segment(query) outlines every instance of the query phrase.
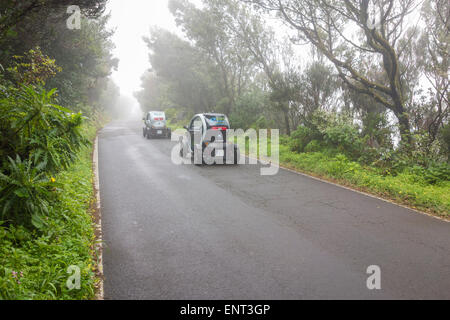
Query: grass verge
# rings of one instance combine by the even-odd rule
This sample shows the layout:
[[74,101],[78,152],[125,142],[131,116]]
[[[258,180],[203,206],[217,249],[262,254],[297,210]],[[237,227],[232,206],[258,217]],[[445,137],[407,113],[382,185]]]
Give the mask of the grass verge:
[[[95,275],[96,267],[94,247],[95,238],[93,222],[90,210],[94,198],[93,189],[92,154],[92,146],[87,146],[80,151],[78,160],[67,170],[60,173],[55,179],[62,186],[58,192],[59,201],[57,206],[53,206],[45,220],[46,226],[41,232],[30,231],[22,227],[0,227],[0,299],[26,300],[91,299],[95,296],[95,287],[97,279]],[[68,274],[68,266],[77,266],[80,271],[80,289],[69,290],[66,284],[69,277],[75,273]],[[92,123],[84,127],[85,133],[92,141],[95,136],[99,125]]]

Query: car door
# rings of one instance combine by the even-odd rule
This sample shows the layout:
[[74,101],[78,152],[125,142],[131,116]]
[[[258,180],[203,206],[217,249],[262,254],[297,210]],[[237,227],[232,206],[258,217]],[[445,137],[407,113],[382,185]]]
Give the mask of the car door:
[[190,141],[191,152],[192,151],[194,151],[194,145],[199,144],[201,143],[201,139],[203,131],[203,123],[200,116],[195,116],[192,120],[189,127]]

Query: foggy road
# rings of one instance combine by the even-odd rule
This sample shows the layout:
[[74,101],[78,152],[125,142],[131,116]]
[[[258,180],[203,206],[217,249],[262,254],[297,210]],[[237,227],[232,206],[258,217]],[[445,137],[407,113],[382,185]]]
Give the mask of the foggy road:
[[[201,166],[172,164],[170,154],[175,143],[165,139],[144,140],[140,122],[124,122],[114,121],[99,132],[99,166],[104,251],[105,299],[407,299],[450,298],[450,224],[374,198],[281,169],[276,176],[261,176],[258,165]],[[381,271],[381,290],[368,290],[366,283],[368,277],[367,268],[372,265],[379,266]]]

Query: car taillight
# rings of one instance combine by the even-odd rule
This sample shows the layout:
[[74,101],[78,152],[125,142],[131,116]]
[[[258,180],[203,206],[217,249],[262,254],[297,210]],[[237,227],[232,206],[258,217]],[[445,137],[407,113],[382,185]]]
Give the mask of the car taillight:
[[218,130],[225,131],[229,128],[225,127],[220,127],[214,126],[210,128],[213,130]]

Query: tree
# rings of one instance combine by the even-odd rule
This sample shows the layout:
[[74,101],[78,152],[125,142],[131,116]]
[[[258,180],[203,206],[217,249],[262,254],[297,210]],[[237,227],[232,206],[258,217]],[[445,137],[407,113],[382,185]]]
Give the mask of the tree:
[[[154,28],[151,32],[151,36],[144,39],[146,42],[151,52],[149,57],[152,67],[153,83],[149,83],[143,82],[143,92],[136,94],[143,98],[140,100],[141,104],[145,109],[149,106],[155,106],[154,101],[167,101],[166,105],[172,105],[187,109],[195,113],[213,111],[224,97],[221,93],[219,81],[220,74],[213,62],[205,57],[201,51],[182,39],[166,30]],[[155,91],[154,86],[156,82],[162,90]],[[162,97],[158,95],[167,93],[168,96]],[[149,80],[145,78],[142,80]]]
[[431,106],[426,112],[425,127],[430,137],[430,142],[432,142],[437,138],[440,128],[448,121],[449,113],[449,100],[450,96],[449,89],[449,76],[448,72],[450,64],[449,58],[450,44],[450,2],[443,0],[437,0],[433,1],[427,0],[422,8],[423,21],[425,22],[425,27],[422,33],[421,38],[417,45],[418,66],[422,69],[424,74],[431,86],[430,102]]
[[76,107],[77,104],[88,104],[95,107],[101,92],[106,88],[106,83],[104,79],[111,75],[112,71],[118,67],[118,59],[113,57],[112,52],[114,46],[111,40],[113,31],[107,29],[108,15],[94,20],[82,19],[82,28],[79,30],[70,30],[64,27],[58,30],[49,41],[44,42],[43,50],[56,59],[57,63],[62,67],[63,71],[54,78],[48,85],[59,89],[60,95],[60,103],[66,106]]
[[[91,18],[98,18],[104,11],[107,0],[23,0],[19,1],[13,0],[3,0],[0,4],[0,39],[3,39],[8,32],[16,32],[18,28],[26,27],[30,21],[45,20],[51,13],[60,12],[65,12],[69,6],[75,5],[79,6],[85,16]],[[60,14],[58,20],[61,21],[65,17]]]
[[227,7],[230,3],[219,0],[215,0],[205,1],[202,9],[197,8],[186,0],[169,0],[169,7],[176,20],[178,26],[181,26],[189,39],[193,41],[195,46],[200,49],[217,65],[220,76],[220,88],[221,94],[224,99],[221,102],[225,113],[230,114],[236,105],[236,101],[245,89],[249,82],[254,66],[251,57],[247,51],[242,49],[242,45],[240,38],[234,37],[230,29],[230,17],[228,14]]
[[141,84],[142,90],[138,91],[134,95],[140,104],[141,108],[144,112],[154,110],[164,110],[167,108],[172,106],[170,101],[168,97],[169,93],[168,90],[170,85],[162,79],[158,77],[155,72],[146,72],[141,78]]
[[331,110],[336,108],[334,96],[339,86],[339,82],[335,74],[333,74],[331,66],[327,66],[324,62],[320,60],[310,62],[300,75],[300,78],[297,80],[296,89],[294,93],[298,102],[301,107],[300,113],[300,117],[303,124],[307,125],[310,120],[311,115],[317,110]]
[[292,81],[295,77],[296,72],[295,67],[291,64],[292,48],[289,41],[284,41],[281,43],[276,39],[274,31],[270,28],[266,27],[263,19],[256,14],[249,8],[244,6],[237,1],[233,0],[214,0],[213,3],[223,11],[223,15],[226,17],[223,21],[230,37],[235,38],[234,42],[239,43],[241,48],[241,52],[247,51],[246,55],[252,57],[253,62],[266,76],[268,84],[271,90],[270,98],[277,111],[281,111],[283,115],[283,120],[287,134],[290,135],[291,131],[290,120],[290,108],[294,87]]
[[[412,143],[408,113],[405,106],[404,83],[402,79],[400,69],[401,63],[399,54],[398,41],[404,34],[404,26],[406,18],[415,7],[415,0],[345,0],[341,1],[331,0],[256,0],[252,2],[270,10],[275,10],[283,21],[293,28],[299,31],[301,39],[309,41],[313,45],[334,64],[342,80],[353,90],[371,97],[393,112],[398,121],[402,141]],[[384,74],[381,81],[370,77],[369,69],[379,69]],[[353,37],[347,33],[349,28],[353,28],[359,32]]]

